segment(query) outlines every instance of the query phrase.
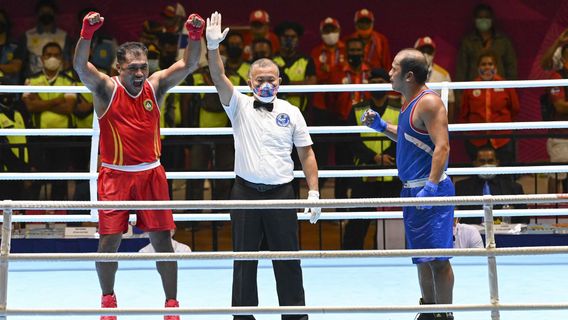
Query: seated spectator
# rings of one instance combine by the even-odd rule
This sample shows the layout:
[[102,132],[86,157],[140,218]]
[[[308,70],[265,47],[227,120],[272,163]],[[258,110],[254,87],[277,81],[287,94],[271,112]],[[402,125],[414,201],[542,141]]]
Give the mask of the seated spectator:
[[[191,248],[187,245],[179,242],[173,239],[173,237],[175,233],[175,229],[171,230],[171,239],[173,248],[175,253],[185,253],[192,252]],[[156,252],[151,243],[149,243],[149,244],[139,250],[140,253],[154,253]]]
[[278,36],[274,33],[270,31],[270,18],[269,13],[261,9],[252,11],[249,18],[250,28],[250,32],[244,34],[244,59],[249,61],[252,56],[252,43],[256,40],[265,39],[270,41],[272,50],[271,55],[274,55],[280,51],[280,44]]
[[231,80],[232,83],[239,83],[244,82],[245,84],[248,77],[249,70],[250,68],[250,64],[244,60],[243,50],[244,46],[243,37],[240,33],[233,32],[229,32],[224,41],[226,47],[227,55],[227,60],[225,63],[225,72],[227,76],[231,79],[231,77],[237,77],[240,79]]
[[[491,174],[481,174],[455,183],[456,196],[476,196],[489,194],[492,195],[517,195],[524,194],[522,186],[507,176]],[[486,146],[477,150],[477,155],[474,161],[474,166],[479,167],[497,167],[500,161],[497,159],[495,150],[490,147]],[[527,204],[514,204],[509,206],[495,205],[493,209],[500,209],[504,208],[515,209],[527,209]],[[474,217],[472,218],[462,218],[461,221],[470,224],[479,224],[483,221],[481,217]],[[527,217],[511,217],[511,223],[523,223],[528,224],[531,219]],[[482,205],[470,205],[466,206],[463,205],[456,207],[461,210],[482,209]]]
[[477,76],[478,63],[478,58],[481,53],[488,50],[495,52],[497,73],[509,80],[517,80],[517,59],[515,50],[511,41],[506,35],[496,30],[494,13],[492,8],[485,4],[478,4],[474,10],[474,21],[475,30],[462,39],[458,54],[455,77],[456,81],[470,81]]
[[256,39],[252,41],[251,47],[252,53],[251,51],[252,56],[251,63],[259,59],[263,58],[267,58],[271,59],[273,55],[272,54],[273,50],[272,49],[272,44],[268,39],[262,38],[260,39]]
[[541,59],[541,67],[545,70],[559,70],[564,68],[564,61],[562,52],[564,46],[568,45],[568,29],[565,29],[556,39],[552,45],[548,48],[544,54]]
[[[550,137],[547,141],[547,150],[551,162],[556,163],[564,163],[568,162],[568,139],[564,137],[557,137],[558,135],[567,134],[568,129],[552,129],[548,131],[553,135],[557,135]],[[568,100],[567,87],[553,87],[547,89],[547,98],[552,107],[552,120],[559,121],[568,121]],[[560,59],[563,67],[552,74],[552,79],[568,79],[568,43],[561,47],[561,55]],[[550,176],[549,185],[549,192],[554,193],[558,193],[565,192],[567,189],[562,182],[566,183],[566,173],[559,173]]]
[[467,224],[461,223],[459,218],[454,218],[453,235],[453,248],[484,248],[483,240],[479,231],[476,227]]
[[3,84],[11,85],[20,84],[20,74],[23,62],[23,55],[21,46],[11,38],[10,32],[12,25],[6,12],[2,9],[0,9],[0,76],[2,79]]
[[[428,62],[429,67],[429,71],[428,75],[427,82],[451,82],[451,78],[449,72],[445,69],[439,65],[434,62],[435,57],[436,53],[436,45],[432,38],[427,36],[417,39],[414,45],[415,48],[423,53],[426,58]],[[453,90],[449,90],[447,110],[448,112],[448,119],[449,123],[454,123],[455,102],[455,98]],[[441,94],[441,90],[434,90],[440,94]]]
[[[511,88],[489,88],[487,89],[470,89],[464,90],[461,107],[460,122],[465,123],[485,123],[508,122],[513,122],[520,110],[519,101],[515,89]],[[472,160],[476,158],[477,150],[484,146],[490,146],[496,150],[500,163],[507,165],[514,162],[516,150],[514,141],[508,137],[499,137],[497,138],[485,138],[466,140],[465,143],[467,152]],[[483,52],[478,59],[478,75],[472,80],[479,81],[497,81],[505,79],[499,75],[497,69],[497,59],[493,52]],[[512,134],[511,130],[503,131],[491,131],[495,134]],[[484,132],[478,132],[475,134],[481,134]],[[487,134],[492,133],[488,130]]]
[[365,46],[364,55],[364,62],[372,68],[383,68],[390,71],[392,60],[389,43],[387,37],[381,33],[374,30],[374,24],[375,18],[373,12],[367,9],[362,9],[355,12],[354,22],[356,31],[348,37],[351,38],[358,38],[362,40]]
[[57,7],[54,0],[38,0],[35,10],[37,20],[37,24],[34,28],[27,30],[24,34],[20,44],[23,51],[23,58],[25,62],[24,67],[24,79],[42,71],[42,63],[41,59],[43,47],[47,44],[53,42],[57,43],[62,49],[62,69],[67,69],[71,66],[70,61],[72,43],[67,32],[57,27],[56,19]]

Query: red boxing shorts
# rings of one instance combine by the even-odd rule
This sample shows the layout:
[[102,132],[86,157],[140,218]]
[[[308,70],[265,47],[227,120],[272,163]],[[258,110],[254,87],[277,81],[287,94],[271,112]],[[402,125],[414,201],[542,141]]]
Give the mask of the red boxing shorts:
[[[136,172],[130,172],[115,170],[105,167],[101,167],[98,179],[98,197],[100,201],[156,200],[170,200],[167,181],[164,170],[162,166],[148,170]],[[145,232],[162,231],[176,229],[171,210],[138,210],[136,226]],[[124,233],[128,231],[129,210],[99,210],[99,234],[111,234]]]

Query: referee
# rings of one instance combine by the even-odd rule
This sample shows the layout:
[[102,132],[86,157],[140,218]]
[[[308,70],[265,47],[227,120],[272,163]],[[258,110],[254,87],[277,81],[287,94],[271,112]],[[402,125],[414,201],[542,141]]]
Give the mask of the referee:
[[[212,80],[218,92],[222,104],[232,124],[235,143],[235,172],[237,176],[230,199],[239,200],[294,199],[294,192],[291,183],[293,179],[293,161],[291,157],[292,147],[296,146],[309,189],[308,199],[319,199],[317,165],[311,145],[313,144],[307,129],[306,123],[299,109],[286,101],[275,97],[281,81],[277,65],[269,59],[258,59],[250,67],[248,84],[253,91],[253,97],[238,92],[226,76],[218,48],[228,32],[228,27],[221,33],[221,15],[215,11],[207,21],[206,33],[209,65]],[[257,210],[231,210],[233,251],[259,251],[261,243],[265,238],[269,251],[299,251],[297,214],[295,209],[259,209]],[[278,299],[281,306],[305,306],[305,301],[300,260],[273,260],[273,265],[277,286]],[[258,306],[257,277],[257,269],[258,261],[234,261],[232,301],[233,306]],[[311,213],[310,220],[314,224],[320,216],[321,208],[308,208],[304,213]],[[308,315],[283,315],[281,319],[308,319]],[[233,319],[255,319],[252,315],[235,315]]]

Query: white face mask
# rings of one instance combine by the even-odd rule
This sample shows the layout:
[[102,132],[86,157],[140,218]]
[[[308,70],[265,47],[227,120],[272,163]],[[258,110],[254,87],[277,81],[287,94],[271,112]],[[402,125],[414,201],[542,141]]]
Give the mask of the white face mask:
[[340,33],[338,32],[333,32],[335,33],[322,34],[321,36],[324,43],[329,46],[333,46],[334,45],[338,42]]
[[252,89],[253,91],[253,95],[260,101],[264,103],[269,103],[273,101],[276,97],[277,91],[278,91],[278,87],[270,83],[266,82],[259,86]]
[[43,63],[44,68],[49,71],[54,71],[58,70],[61,66],[61,60],[57,58],[53,57],[49,57],[51,58],[46,59]]
[[476,18],[475,21],[476,28],[481,32],[486,32],[490,30],[492,26],[492,19],[488,18]]
[[[492,173],[489,173],[485,174],[480,174],[478,175],[481,179],[486,180],[490,180],[494,178],[495,176],[496,175]],[[497,165],[495,164],[485,164],[480,167],[487,167],[485,168],[492,167],[497,167]]]

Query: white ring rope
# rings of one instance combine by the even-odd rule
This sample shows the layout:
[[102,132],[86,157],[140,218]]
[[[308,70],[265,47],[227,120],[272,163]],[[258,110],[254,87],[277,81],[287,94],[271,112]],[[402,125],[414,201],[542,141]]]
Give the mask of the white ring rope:
[[300,209],[308,207],[331,208],[388,207],[397,207],[418,206],[427,204],[434,206],[461,205],[490,204],[490,205],[501,204],[548,203],[568,203],[568,194],[534,194],[532,195],[496,195],[441,197],[415,198],[363,198],[306,200],[302,199],[288,200],[205,200],[183,201],[179,200],[165,201],[18,201],[4,200],[0,202],[0,209],[6,210],[35,209],[74,210],[97,209],[127,209],[131,210],[152,209],[250,209],[282,209],[293,208]]
[[[324,212],[320,216],[319,220],[367,219],[402,219],[402,211],[398,211],[340,212]],[[23,222],[49,223],[54,222],[97,222],[99,218],[88,215],[78,215],[74,214],[66,215],[29,215],[14,215],[11,220],[16,223]],[[568,216],[568,208],[544,208],[540,209],[499,209],[493,210],[494,216],[509,217],[545,217],[553,215],[562,216]],[[230,221],[230,213],[222,212],[214,213],[177,213],[173,214],[174,221]],[[454,210],[454,217],[482,217],[484,214],[484,210]],[[305,214],[302,212],[298,212],[298,220],[310,220],[310,214]],[[129,222],[136,222],[136,214],[129,215]]]
[[[174,313],[181,315],[246,315],[255,314],[259,315],[278,314],[327,314],[382,313],[395,313],[461,311],[493,311],[497,310],[510,311],[557,310],[568,309],[568,303],[544,303],[522,304],[496,304],[468,304],[460,305],[454,304],[450,305],[446,304],[407,306],[310,306],[294,307],[290,306],[278,307],[240,307],[218,308],[176,308]],[[13,316],[33,316],[58,315],[62,316],[83,315],[161,315],[172,314],[172,308],[115,308],[109,309],[87,308],[8,308],[4,311],[0,311],[0,315]]]
[[[451,82],[426,83],[432,89],[473,89],[496,88],[524,88],[545,87],[568,86],[568,79],[552,79],[548,80],[485,81]],[[279,87],[279,92],[285,93],[292,92],[300,93],[311,92],[343,92],[366,91],[392,91],[392,84],[327,84],[325,85],[283,85]],[[85,86],[39,86],[17,85],[0,85],[0,92],[13,93],[36,92],[85,93],[91,93]],[[215,86],[177,86],[168,91],[171,93],[217,93]],[[252,92],[248,86],[236,86],[235,88],[242,92]]]
[[[551,174],[568,172],[568,165],[548,165],[546,166],[530,166],[508,167],[475,167],[447,168],[449,169],[445,172],[451,176],[484,174],[529,174],[542,173]],[[97,179],[98,173],[71,172],[0,172],[0,180],[82,180]],[[319,178],[341,177],[371,177],[398,176],[398,169],[364,169],[360,170],[319,170],[318,173]],[[167,179],[234,179],[236,174],[232,171],[189,171],[185,172],[166,172]],[[303,171],[294,171],[294,178],[305,178]]]

